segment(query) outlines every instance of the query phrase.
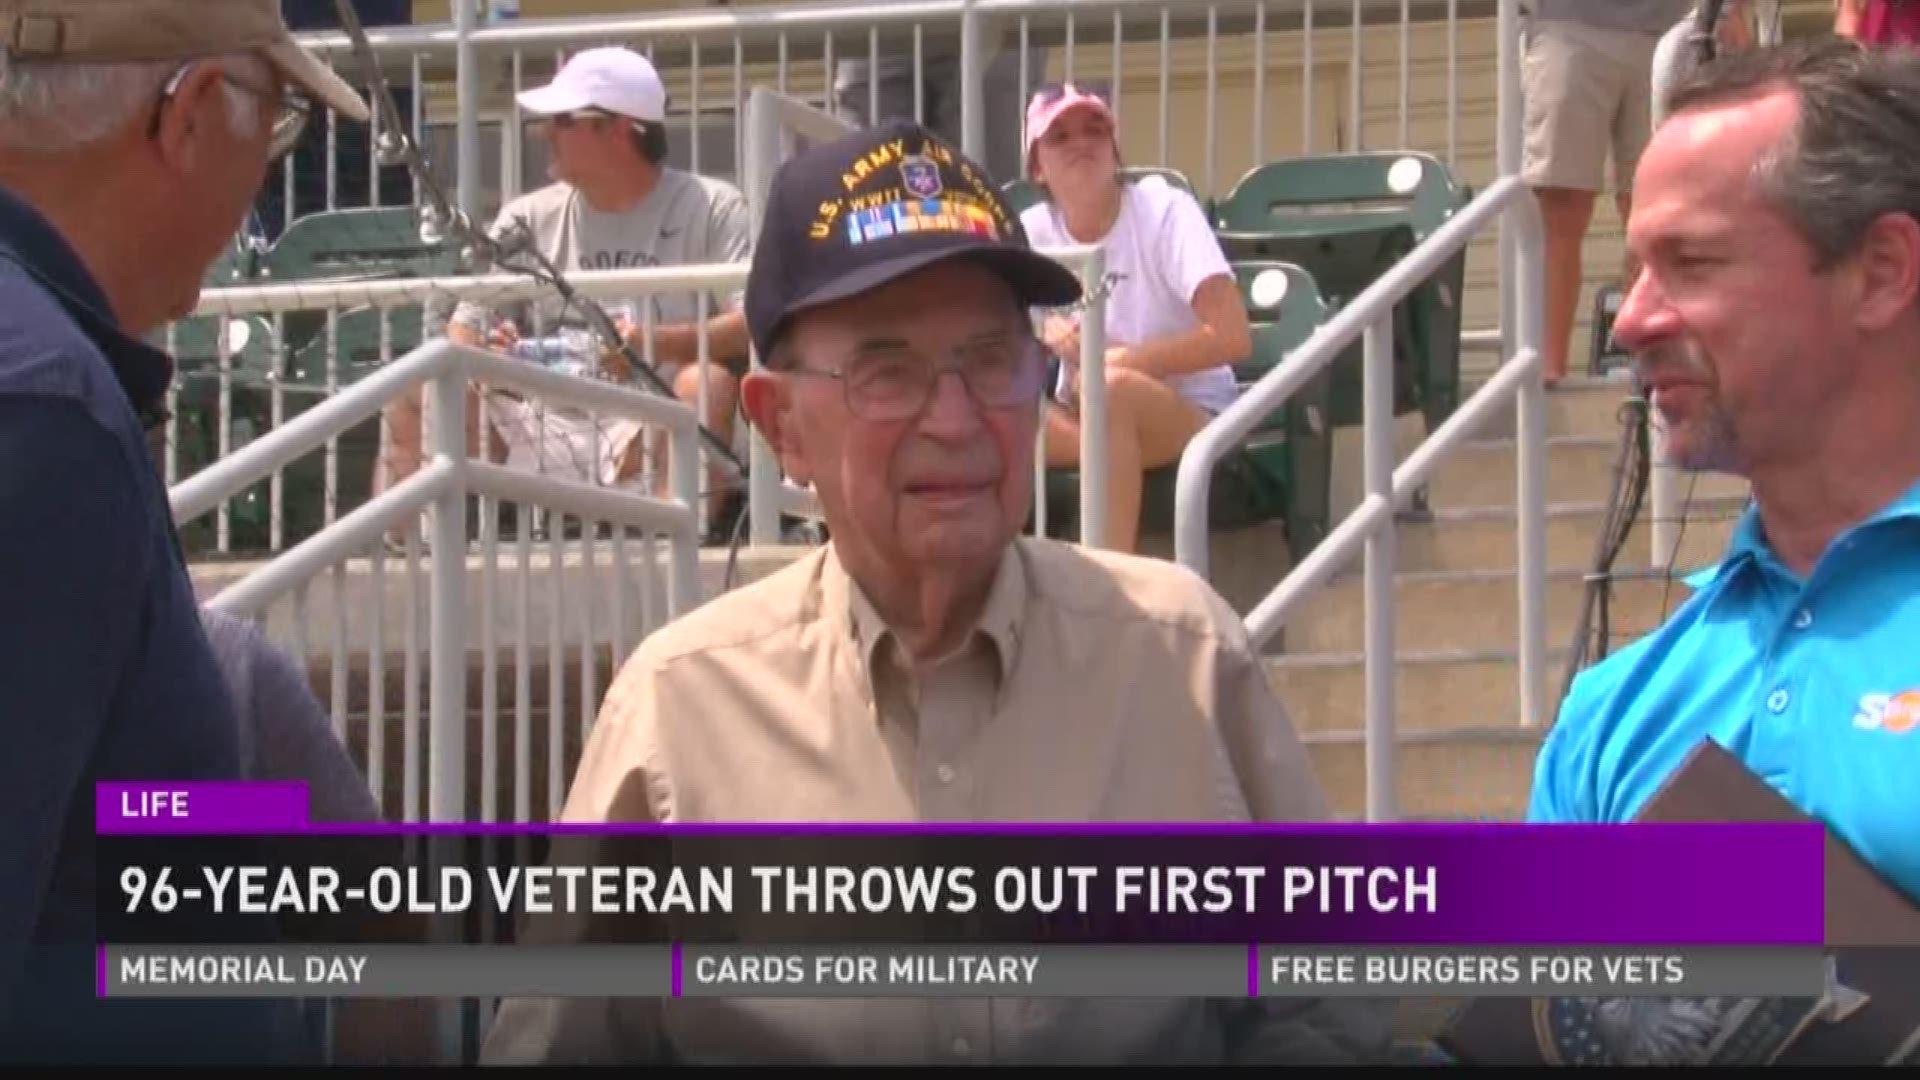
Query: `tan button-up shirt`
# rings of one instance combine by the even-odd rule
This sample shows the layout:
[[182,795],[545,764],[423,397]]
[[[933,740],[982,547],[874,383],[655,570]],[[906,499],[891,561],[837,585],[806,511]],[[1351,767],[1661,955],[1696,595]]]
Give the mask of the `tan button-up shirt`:
[[[1328,808],[1304,748],[1277,700],[1234,612],[1199,579],[1178,565],[1023,537],[1008,551],[972,636],[942,662],[915,666],[828,547],[755,584],[719,597],[650,636],[624,666],[608,692],[562,815],[571,822],[642,816],[659,821],[1322,821]],[[524,1000],[504,1003],[487,1044],[487,1058],[504,1061],[660,1060],[866,1063],[1218,1061],[1337,1061],[1377,1053],[1385,1043],[1385,1007],[1355,1002],[1023,999],[688,999]]]

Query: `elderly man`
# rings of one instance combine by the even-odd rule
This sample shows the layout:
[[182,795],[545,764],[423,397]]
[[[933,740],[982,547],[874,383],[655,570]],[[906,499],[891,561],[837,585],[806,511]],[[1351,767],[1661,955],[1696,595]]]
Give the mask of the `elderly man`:
[[1718,741],[1805,811],[1823,820],[1894,884],[1920,899],[1920,605],[1920,162],[1920,55],[1872,52],[1840,39],[1729,56],[1680,89],[1641,166],[1628,240],[1645,266],[1614,327],[1665,426],[1670,457],[1682,467],[1735,473],[1751,481],[1753,500],[1719,565],[1692,580],[1696,593],[1658,630],[1579,676],[1538,761],[1531,817],[1557,821],[1626,822],[1701,739]]
[[271,161],[297,138],[308,94],[352,119],[367,115],[359,96],[289,38],[275,0],[5,0],[0,3],[0,685],[6,744],[0,774],[0,1055],[35,1060],[251,1059],[267,1050],[257,1006],[94,1001],[92,954],[96,940],[94,782],[109,779],[238,779],[241,768],[233,710],[205,636],[143,430],[159,420],[172,363],[139,339],[194,309],[203,273],[238,227]]
[[[1079,284],[1062,265],[1033,251],[982,170],[925,129],[894,123],[816,148],[790,161],[777,176],[748,284],[748,318],[767,367],[744,383],[745,406],[791,476],[817,490],[834,540],[781,573],[718,598],[650,637],[624,666],[609,693],[563,813],[572,822],[636,815],[654,821],[1310,821],[1328,813],[1312,768],[1234,614],[1201,580],[1171,564],[1023,537],[1046,368],[1028,308],[1072,301]],[[1341,1061],[1370,1056],[1385,1043],[1383,1016],[1369,1003],[881,1000],[785,1001],[516,1001],[503,1007],[488,1050],[498,1060],[770,1061],[863,1063]]]

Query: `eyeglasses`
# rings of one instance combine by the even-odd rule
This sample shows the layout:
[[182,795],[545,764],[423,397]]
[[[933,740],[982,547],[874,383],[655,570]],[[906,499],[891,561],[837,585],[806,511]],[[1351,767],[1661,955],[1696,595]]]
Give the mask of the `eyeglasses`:
[[918,416],[930,401],[940,378],[949,371],[957,374],[974,400],[983,408],[998,409],[1029,405],[1037,400],[1043,385],[1046,368],[1044,345],[1030,335],[975,343],[956,349],[947,362],[937,365],[916,351],[902,347],[864,349],[837,369],[793,367],[783,372],[794,376],[837,379],[842,383],[850,413],[872,422],[897,422]]
[[[294,150],[303,134],[311,114],[311,104],[303,95],[290,90],[274,91],[251,85],[223,70],[220,75],[223,82],[272,104],[277,108],[268,147],[268,164],[276,163]],[[148,138],[157,137],[162,110],[177,92],[193,62],[189,62],[177,68],[162,87],[149,124]]]

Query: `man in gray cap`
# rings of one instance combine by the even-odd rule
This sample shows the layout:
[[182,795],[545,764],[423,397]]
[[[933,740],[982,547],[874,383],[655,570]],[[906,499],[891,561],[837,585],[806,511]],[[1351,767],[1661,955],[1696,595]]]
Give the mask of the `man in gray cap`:
[[[195,309],[203,274],[241,222],[273,159],[290,149],[315,102],[357,121],[369,114],[356,92],[292,41],[275,0],[0,0],[0,691],[0,734],[7,748],[0,764],[0,1057],[49,1062],[255,1061],[277,1054],[272,1003],[95,1000],[96,880],[95,782],[113,779],[170,782],[235,779],[241,775],[234,711],[207,642],[146,434],[161,418],[173,363],[140,339]],[[180,931],[214,942],[240,928],[185,916]]]

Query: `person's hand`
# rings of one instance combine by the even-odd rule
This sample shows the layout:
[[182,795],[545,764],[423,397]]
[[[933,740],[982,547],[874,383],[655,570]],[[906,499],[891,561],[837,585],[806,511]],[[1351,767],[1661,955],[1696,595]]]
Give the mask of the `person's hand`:
[[[656,325],[652,329],[652,355],[655,363],[683,364],[695,360],[698,350],[697,328],[691,325]],[[615,319],[615,325],[623,340],[627,342],[640,357],[647,356],[646,328],[622,314]]]
[[490,348],[503,352],[510,352],[518,342],[520,337],[517,327],[511,320],[501,319],[496,322],[488,334],[487,341]]
[[1080,329],[1078,319],[1059,316],[1048,317],[1042,329],[1042,340],[1053,353],[1067,363],[1077,365],[1081,352]]

